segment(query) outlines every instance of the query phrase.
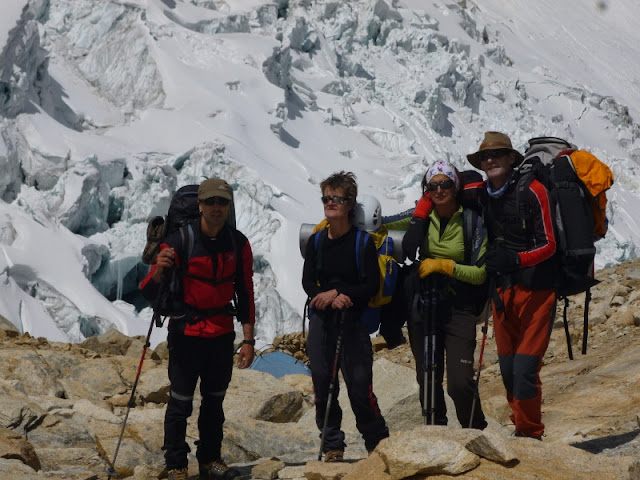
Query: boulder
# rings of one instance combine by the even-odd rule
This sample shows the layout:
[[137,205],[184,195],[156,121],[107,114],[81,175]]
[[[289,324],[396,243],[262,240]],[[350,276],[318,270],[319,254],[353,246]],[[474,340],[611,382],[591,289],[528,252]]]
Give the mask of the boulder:
[[6,384],[0,386],[0,427],[10,428],[21,433],[25,433],[30,430],[42,420],[46,414],[36,403],[32,401],[21,392],[8,388]]
[[389,438],[382,440],[375,450],[381,456],[385,463],[392,480],[399,480],[413,475],[424,474],[433,475],[437,474],[460,475],[477,467],[480,463],[479,457],[471,452],[454,440],[441,439],[433,430],[417,428],[409,432],[393,432]]
[[39,355],[37,350],[33,349],[7,348],[0,350],[0,363],[5,367],[0,370],[0,378],[10,381],[14,381],[13,387],[28,395],[44,395],[60,397],[64,395],[64,388],[58,381],[59,373],[53,368]]
[[99,336],[88,337],[85,341],[80,343],[80,346],[98,353],[104,353],[114,355],[125,355],[129,347],[133,341],[133,339],[114,328],[111,328]]
[[168,376],[167,367],[164,365],[152,368],[141,374],[137,388],[137,392],[143,399],[145,403],[153,402],[151,403],[163,404],[167,403],[169,399],[170,389],[170,382]]
[[0,458],[0,478],[9,479],[32,480],[42,480],[42,476],[36,473],[34,469],[25,464],[21,460],[15,459],[10,459]]
[[[226,418],[233,420],[241,418],[249,418],[277,423],[296,422],[303,414],[303,397],[300,392],[275,378],[270,374],[248,369],[234,369],[232,380],[227,392],[224,405]],[[250,398],[251,402],[246,401]]]
[[11,430],[0,426],[0,458],[7,459],[16,459],[36,471],[40,470],[41,466],[40,461],[31,443],[22,436]]
[[326,463],[318,461],[308,462],[304,470],[304,475],[307,480],[340,480],[351,472],[353,465],[348,463]]
[[[247,417],[225,422],[225,440],[223,446],[223,455],[227,461],[232,463],[252,461],[262,458],[269,458],[275,456],[283,460],[285,455],[300,452],[315,451],[317,456],[317,449],[319,445],[318,431],[315,427],[310,431],[300,427],[298,423],[275,423],[252,419]],[[313,454],[303,456],[306,460],[313,458]],[[197,432],[193,431],[191,435],[195,438]]]
[[281,470],[285,467],[285,463],[278,459],[274,457],[258,464],[251,469],[251,474],[254,479],[267,480],[274,480],[279,478],[278,473]]
[[387,471],[386,465],[382,457],[377,452],[373,452],[369,457],[354,464],[350,471],[341,480],[360,480],[364,479],[369,480],[391,480],[391,477]]

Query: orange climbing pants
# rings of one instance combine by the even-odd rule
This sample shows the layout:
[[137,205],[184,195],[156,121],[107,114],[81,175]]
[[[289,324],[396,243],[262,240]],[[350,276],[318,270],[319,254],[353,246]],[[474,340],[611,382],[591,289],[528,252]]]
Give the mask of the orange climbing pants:
[[507,399],[512,411],[511,418],[518,432],[522,435],[532,437],[541,437],[544,431],[544,425],[541,420],[541,409],[542,399],[540,373],[543,357],[548,347],[555,314],[556,298],[553,290],[531,290],[520,285],[515,285],[504,289],[498,287],[498,295],[504,305],[504,310],[498,312],[493,301],[493,314],[494,328],[500,367],[504,385],[507,393]]

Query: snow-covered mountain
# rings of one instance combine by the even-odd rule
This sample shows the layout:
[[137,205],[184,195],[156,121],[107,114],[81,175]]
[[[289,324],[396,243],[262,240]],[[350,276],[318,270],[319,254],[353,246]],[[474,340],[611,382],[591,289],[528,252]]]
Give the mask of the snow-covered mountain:
[[[640,68],[635,51],[640,36],[635,24],[640,5],[630,0],[584,2],[475,0],[360,0],[344,1],[278,0],[8,0],[0,4],[0,198],[0,314],[23,331],[53,339],[77,341],[113,326],[130,335],[145,334],[152,314],[136,294],[137,284],[148,269],[140,261],[148,218],[166,212],[172,190],[214,175],[225,178],[234,186],[238,227],[251,239],[255,260],[259,342],[268,344],[275,335],[299,329],[305,297],[300,285],[302,262],[298,246],[299,226],[321,219],[319,181],[336,170],[354,170],[362,192],[378,197],[386,216],[413,207],[426,164],[443,157],[466,170],[465,155],[476,150],[486,129],[508,132],[517,148],[524,150],[530,136],[561,135],[609,163],[617,180],[609,195],[610,234],[598,244],[597,267],[633,259],[640,241],[640,225],[634,215],[640,204],[639,166]],[[154,330],[152,345],[164,339],[163,329]]]

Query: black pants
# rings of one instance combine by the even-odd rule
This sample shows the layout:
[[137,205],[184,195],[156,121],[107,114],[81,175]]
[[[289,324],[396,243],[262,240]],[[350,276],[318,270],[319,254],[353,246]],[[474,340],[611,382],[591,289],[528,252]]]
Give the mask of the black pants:
[[[370,338],[360,318],[353,318],[348,314],[343,327],[342,347],[339,362],[340,367],[347,389],[352,409],[356,419],[356,425],[364,440],[367,450],[373,450],[382,439],[389,436],[389,431],[379,409],[376,397],[373,392],[372,381],[373,356]],[[316,414],[316,424],[322,433],[334,363],[338,330],[337,316],[332,313],[324,314],[311,313],[307,348],[314,387]],[[324,451],[345,449],[345,434],[341,429],[342,411],[338,402],[339,383],[336,379],[335,383],[325,437]]]
[[[450,304],[444,302],[438,309],[435,322],[436,336],[435,405],[435,425],[446,425],[448,421],[443,388],[443,381],[445,366],[445,351],[446,354],[447,392],[454,402],[458,420],[463,428],[468,428],[475,389],[474,374],[474,352],[476,344],[476,327],[477,317],[468,312],[451,308]],[[423,410],[425,359],[425,326],[424,319],[413,316],[408,323],[410,342],[416,365],[416,377],[420,387],[420,400]],[[487,425],[478,397],[476,401],[472,428],[484,429]]]
[[169,359],[169,377],[171,385],[170,396],[165,416],[164,448],[167,470],[188,467],[187,454],[191,451],[185,440],[186,436],[187,420],[192,412],[193,395],[199,377],[202,400],[198,422],[199,438],[196,455],[200,463],[207,463],[220,458],[224,424],[223,400],[232,375],[235,332],[212,338],[203,338],[186,336],[170,327],[168,337]]

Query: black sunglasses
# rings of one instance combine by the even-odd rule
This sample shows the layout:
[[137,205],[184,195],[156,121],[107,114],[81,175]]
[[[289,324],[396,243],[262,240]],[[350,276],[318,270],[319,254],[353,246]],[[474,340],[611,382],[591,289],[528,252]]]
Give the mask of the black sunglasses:
[[221,197],[217,197],[215,196],[200,201],[205,205],[210,206],[216,205],[221,206],[228,206],[231,202],[229,199]]
[[448,179],[449,180],[445,180],[437,182],[431,182],[427,183],[427,189],[430,191],[436,191],[439,187],[443,189],[444,190],[451,189],[455,184],[454,180]]
[[321,202],[322,200],[323,204],[328,204],[330,200],[331,201],[336,204],[340,204],[345,203],[348,199],[348,197],[333,195],[335,196],[322,196],[321,198]]
[[506,148],[502,149],[485,150],[478,153],[477,156],[480,162],[488,160],[490,158],[495,159],[503,157],[510,154],[511,150]]

